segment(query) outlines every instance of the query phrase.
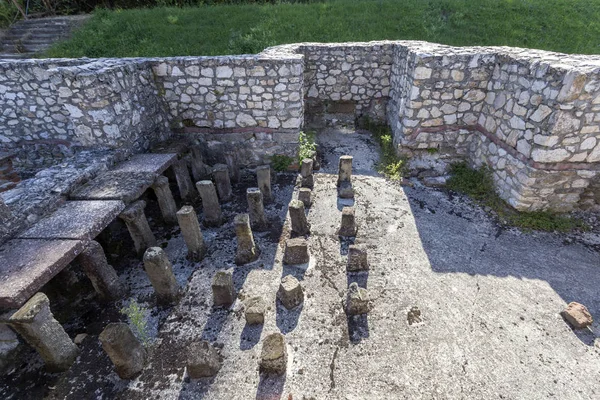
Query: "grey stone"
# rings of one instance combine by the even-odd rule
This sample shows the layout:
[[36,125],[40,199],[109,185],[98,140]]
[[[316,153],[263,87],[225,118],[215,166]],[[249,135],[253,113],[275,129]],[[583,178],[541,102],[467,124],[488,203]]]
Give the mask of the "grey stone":
[[302,160],[301,164],[300,175],[300,186],[303,188],[308,188],[312,189],[314,185],[313,168],[313,160],[309,158]]
[[221,209],[214,184],[209,180],[196,182],[196,186],[202,200],[203,214],[203,223],[207,226],[220,226],[222,223],[222,214]]
[[193,146],[191,150],[192,152],[191,164],[192,170],[192,175],[195,182],[209,178],[211,172],[209,167],[204,163],[202,153],[200,146]]
[[285,336],[280,333],[274,333],[267,336],[263,341],[259,371],[262,373],[269,374],[282,375],[286,373],[287,365],[287,352]]
[[234,219],[234,223],[237,242],[237,247],[235,261],[236,264],[241,265],[249,263],[257,260],[260,254],[260,252],[255,243],[250,225],[249,214],[238,214]]
[[183,206],[176,214],[182,234],[188,250],[188,258],[195,261],[200,261],[203,259],[206,252],[206,248],[197,215],[193,207],[191,206]]
[[359,287],[356,282],[352,282],[349,286],[346,299],[346,311],[348,315],[358,315],[365,314],[369,312],[372,306],[368,291],[364,288]]
[[284,253],[283,262],[284,264],[293,265],[303,264],[309,262],[308,243],[306,239],[302,238],[295,238],[293,239],[287,239]]
[[292,309],[298,306],[302,303],[304,299],[304,295],[302,287],[299,282],[293,275],[287,275],[282,278],[279,289],[277,293],[277,296],[286,309]]
[[187,349],[187,372],[191,379],[197,379],[214,376],[217,374],[221,367],[222,362],[218,352],[208,341],[202,341],[198,342],[193,342]]
[[353,199],[355,194],[353,186],[351,182],[341,182],[338,186],[338,196],[343,199]]
[[134,243],[137,254],[142,254],[148,248],[156,245],[156,239],[150,228],[144,212],[144,209],[146,204],[144,200],[140,200],[129,205],[119,216],[120,218],[124,220]]
[[342,215],[341,226],[338,232],[338,236],[348,237],[352,237],[356,236],[357,230],[358,229],[356,225],[355,218],[355,211],[353,207],[343,207],[342,211]]
[[367,253],[367,248],[363,245],[353,244],[349,246],[348,254],[347,267],[347,271],[351,272],[368,270],[369,269]]
[[409,325],[413,325],[422,323],[423,321],[422,314],[420,310],[417,306],[412,306],[408,312],[407,313],[407,321]]
[[310,226],[308,222],[305,214],[304,203],[299,200],[292,200],[289,204],[289,212],[291,224],[291,231],[299,235],[306,235],[310,233]]
[[148,173],[161,174],[174,164],[173,163],[177,161],[178,157],[176,153],[147,153],[145,154],[138,154],[134,155],[128,160],[117,165],[112,171],[115,172],[143,172]]
[[271,169],[270,165],[263,165],[256,168],[257,182],[258,186],[262,193],[264,201],[268,202],[272,200],[271,185]]
[[98,337],[104,350],[108,355],[115,367],[117,373],[121,379],[133,379],[143,370],[147,356],[146,350],[142,344],[135,336],[128,325],[125,323],[120,322],[118,323],[109,323]]
[[312,190],[308,188],[300,188],[298,192],[298,200],[302,201],[304,204],[305,208],[310,207],[312,204]]
[[248,325],[264,324],[264,318],[266,310],[266,303],[262,297],[250,297],[245,302],[245,318]]
[[187,163],[183,158],[173,163],[172,168],[175,175],[176,179],[178,185],[181,198],[187,201],[194,201],[196,197],[195,191],[193,189],[194,185],[191,179]]
[[157,197],[158,202],[164,221],[169,224],[177,224],[177,219],[176,215],[177,209],[169,184],[168,178],[160,174],[156,179],[152,187]]
[[121,298],[125,295],[126,290],[119,280],[117,273],[112,266],[108,264],[103,248],[97,241],[90,241],[84,251],[78,256],[78,260],[86,274],[92,283],[93,287],[103,300],[108,301],[116,300]]
[[264,209],[262,192],[257,188],[248,188],[246,192],[250,221],[251,226],[253,230],[258,231],[265,231],[268,227],[268,223],[265,214]]
[[339,161],[338,182],[337,180],[338,188],[342,183],[351,183],[353,156],[345,155],[340,157]]
[[73,200],[122,200],[125,204],[129,204],[139,198],[155,181],[157,174],[144,172],[116,172],[110,171],[100,175],[80,188],[74,191],[69,197]]
[[236,294],[233,282],[233,277],[231,272],[221,271],[217,271],[214,276],[212,281],[213,301],[213,306],[218,307],[223,306],[228,307],[234,303],[236,296]]
[[37,293],[22,307],[10,317],[9,322],[12,327],[38,352],[44,361],[48,370],[54,372],[58,372],[67,371],[78,357],[79,350],[59,323],[54,318],[49,306],[49,301],[46,295],[42,293]]
[[172,304],[178,301],[181,289],[174,275],[172,265],[163,249],[159,247],[149,247],[146,251],[143,258],[144,267],[150,281],[156,293],[158,302],[166,304]]
[[221,201],[227,201],[231,199],[232,193],[231,185],[228,166],[225,164],[217,164],[213,166],[213,176],[218,195]]
[[225,152],[224,155],[225,160],[228,167],[230,179],[234,182],[240,182],[240,167],[237,158],[237,153],[232,151],[229,152]]

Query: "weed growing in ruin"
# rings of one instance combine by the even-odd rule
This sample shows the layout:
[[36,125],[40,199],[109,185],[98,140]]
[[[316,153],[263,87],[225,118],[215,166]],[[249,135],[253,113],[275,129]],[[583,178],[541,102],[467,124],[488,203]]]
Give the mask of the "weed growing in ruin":
[[313,156],[316,151],[317,146],[315,138],[316,138],[316,132],[312,131],[307,133],[303,132],[300,132],[299,137],[299,142],[298,163],[300,164],[303,159],[309,158],[313,158]]
[[484,207],[488,207],[496,213],[501,223],[527,230],[532,230],[568,232],[577,229],[586,230],[590,228],[581,220],[567,215],[543,211],[527,212],[517,211],[501,199],[495,191],[491,170],[487,168],[475,169],[471,168],[465,163],[457,163],[452,166],[451,171],[452,176],[447,183],[447,188],[467,195]]
[[293,162],[293,158],[289,157],[289,156],[276,154],[271,157],[271,164],[274,170],[278,172],[282,172],[287,171],[289,167],[292,163]]
[[381,149],[381,156],[377,168],[378,172],[384,175],[389,179],[394,180],[401,180],[406,174],[406,159],[402,158],[397,155],[392,136],[391,129],[386,125],[375,122],[368,118],[365,118],[358,124],[362,127],[372,133],[374,138],[378,141]]
[[149,310],[137,303],[136,299],[132,299],[127,307],[125,307],[120,310],[121,314],[127,315],[128,323],[136,337],[140,340],[146,348],[150,343],[150,337],[148,331],[148,320]]

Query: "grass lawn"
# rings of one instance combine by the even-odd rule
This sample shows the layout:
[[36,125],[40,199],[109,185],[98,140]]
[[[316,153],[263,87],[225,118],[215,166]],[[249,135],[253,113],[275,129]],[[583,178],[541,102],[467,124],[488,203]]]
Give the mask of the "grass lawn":
[[336,0],[304,4],[202,6],[194,8],[159,8],[110,11],[98,10],[91,21],[68,41],[59,44],[47,52],[46,57],[115,57],[244,54],[259,52],[266,47],[278,44],[308,41],[326,42],[365,41],[387,39],[404,39],[423,40],[452,45],[505,45],[543,49],[569,53],[600,54],[600,0]]

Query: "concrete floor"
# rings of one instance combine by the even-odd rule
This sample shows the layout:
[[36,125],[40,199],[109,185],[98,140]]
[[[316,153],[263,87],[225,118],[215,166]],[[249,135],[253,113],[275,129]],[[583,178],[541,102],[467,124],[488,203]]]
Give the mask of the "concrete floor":
[[[177,307],[164,311],[150,363],[139,378],[127,383],[118,379],[93,336],[87,339],[75,372],[57,382],[58,390],[44,393],[46,398],[207,399],[584,399],[600,398],[600,344],[594,332],[600,332],[598,321],[586,332],[574,332],[558,314],[570,301],[583,302],[597,319],[600,315],[600,256],[590,247],[561,235],[504,230],[466,199],[415,184],[413,188],[387,182],[373,171],[378,151],[368,135],[325,132],[318,135],[325,156],[322,169],[315,176],[314,203],[309,212],[311,261],[306,268],[281,267],[283,237],[287,237],[286,205],[293,196],[291,184],[276,185],[276,201],[266,209],[274,228],[255,237],[263,252],[259,261],[243,267],[233,267],[235,243],[231,221],[234,214],[245,210],[244,186],[237,187],[238,198],[224,210],[230,222],[226,226],[204,232],[212,252],[200,265],[192,266],[184,259],[181,237],[171,239],[167,248],[182,282],[190,275],[185,296]],[[336,233],[344,204],[336,198],[337,159],[344,153],[354,155],[355,208],[359,226],[356,242],[368,245],[370,265],[369,274],[348,275],[345,270],[347,242],[341,243]],[[202,337],[218,345],[225,362],[215,379],[196,381],[186,379],[184,369],[187,344]],[[286,335],[289,357],[287,375],[280,378],[259,377],[258,368],[262,337],[279,330]],[[241,296],[230,310],[212,310],[210,282],[215,270],[231,269]],[[348,320],[341,305],[346,289],[352,280],[367,288],[375,304],[368,317]],[[306,300],[299,310],[288,311],[276,305],[275,296],[281,276],[291,273],[301,279]],[[270,306],[263,327],[252,328],[245,325],[241,298],[261,294]],[[148,286],[138,269],[121,278],[140,283],[133,294],[147,293]],[[406,313],[415,306],[421,310],[423,322],[409,326]]]

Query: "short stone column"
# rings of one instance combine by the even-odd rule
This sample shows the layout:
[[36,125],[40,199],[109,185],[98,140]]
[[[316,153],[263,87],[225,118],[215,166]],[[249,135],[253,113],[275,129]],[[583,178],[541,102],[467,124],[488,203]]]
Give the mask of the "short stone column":
[[244,305],[245,311],[245,315],[246,323],[250,325],[263,324],[266,307],[266,303],[262,297],[256,296],[258,297],[252,297],[246,300]]
[[338,187],[338,196],[341,198],[354,198],[354,190],[351,182],[353,157],[348,155],[340,156],[339,163],[339,168],[337,185]]
[[312,190],[308,188],[300,188],[298,192],[298,200],[302,201],[303,202],[305,207],[310,207],[312,204]]
[[231,181],[235,182],[239,182],[241,174],[240,173],[240,169],[237,158],[237,154],[233,151],[225,152],[224,155],[225,161],[228,167]]
[[182,234],[188,250],[188,257],[192,260],[197,261],[201,261],[204,257],[206,250],[200,226],[196,212],[192,206],[183,206],[176,214]]
[[254,261],[258,259],[260,253],[254,241],[250,223],[249,214],[239,214],[234,219],[234,223],[237,242],[237,247],[235,261],[236,265],[243,265]]
[[253,230],[258,231],[263,231],[267,230],[268,224],[265,214],[264,210],[263,197],[262,192],[257,188],[247,188],[246,194],[248,205],[250,221]]
[[120,322],[118,323],[109,323],[98,337],[104,350],[107,354],[114,365],[117,373],[121,379],[133,379],[143,370],[147,355],[146,351],[143,345],[135,336],[128,325],[125,323]]
[[287,365],[287,351],[285,337],[282,333],[272,333],[264,339],[261,354],[261,358],[259,368],[260,373],[282,375],[286,373]]
[[346,300],[346,311],[348,315],[359,315],[366,314],[371,310],[372,304],[367,290],[358,286],[357,282],[352,282],[348,289]]
[[40,292],[36,294],[28,301],[14,314],[9,319],[8,323],[13,328],[38,352],[44,361],[48,370],[52,372],[58,372],[67,371],[78,357],[79,350],[59,323],[54,317],[50,309],[48,296]]
[[304,188],[308,188],[312,189],[314,185],[313,170],[313,159],[307,158],[302,160],[301,164],[300,175],[300,186]]
[[197,379],[215,376],[221,368],[222,363],[221,358],[216,349],[207,341],[202,341],[200,342],[193,342],[187,349],[187,370],[188,374],[191,379]]
[[357,230],[358,229],[355,222],[355,212],[354,207],[344,207],[342,210],[342,217],[341,226],[338,232],[338,236],[348,237],[352,237],[356,236]]
[[101,245],[95,241],[91,241],[83,252],[78,256],[78,260],[86,274],[92,283],[93,287],[103,300],[108,301],[116,300],[121,298],[125,295],[126,290],[119,280],[117,273],[112,266],[108,264],[104,251]]
[[286,246],[284,252],[283,263],[289,265],[295,265],[309,263],[308,243],[306,239],[302,238],[295,238],[293,239],[286,239]]
[[306,235],[310,233],[310,226],[308,222],[305,214],[304,203],[299,200],[292,200],[289,204],[288,208],[290,216],[291,224],[291,230],[295,233],[299,235]]
[[142,199],[129,205],[119,216],[120,218],[124,220],[131,236],[134,242],[135,248],[138,254],[142,254],[147,248],[156,245],[156,239],[150,228],[146,217],[144,211],[146,203]]
[[277,296],[283,305],[287,309],[291,309],[296,307],[302,303],[304,299],[304,295],[302,287],[300,283],[293,275],[287,275],[282,278],[279,289],[277,293]]
[[208,167],[204,164],[201,147],[196,145],[191,148],[192,157],[191,158],[192,175],[195,183],[206,178],[209,174]]
[[213,301],[213,305],[216,307],[224,306],[228,307],[235,302],[236,294],[235,288],[233,282],[233,276],[231,272],[223,271],[217,271],[214,276],[212,281]]
[[203,221],[206,226],[220,226],[222,222],[222,214],[221,209],[214,184],[209,180],[204,180],[196,183],[197,190],[200,194],[202,200],[203,214]]
[[347,265],[347,272],[365,271],[369,269],[367,253],[367,248],[363,245],[353,244],[349,246]]
[[189,171],[186,160],[182,159],[175,162],[172,166],[173,171],[176,177],[176,179],[179,189],[182,200],[183,199],[190,202],[194,200],[196,196],[193,187],[193,183],[191,179]]
[[169,224],[173,224],[177,223],[176,213],[177,209],[176,204],[171,191],[168,178],[162,175],[157,177],[152,187],[157,197],[158,202],[164,221]]
[[229,170],[226,164],[216,164],[213,168],[213,176],[218,195],[221,201],[227,201],[231,199],[232,195],[231,183],[230,181]]
[[264,201],[268,202],[272,200],[271,184],[271,169],[270,165],[264,165],[256,167],[257,183],[258,187],[262,193]]
[[176,280],[173,272],[172,265],[163,249],[159,247],[150,247],[145,253],[143,258],[145,270],[156,293],[158,302],[166,304],[173,304],[178,300],[180,292],[180,287]]

